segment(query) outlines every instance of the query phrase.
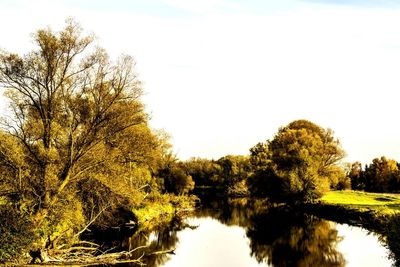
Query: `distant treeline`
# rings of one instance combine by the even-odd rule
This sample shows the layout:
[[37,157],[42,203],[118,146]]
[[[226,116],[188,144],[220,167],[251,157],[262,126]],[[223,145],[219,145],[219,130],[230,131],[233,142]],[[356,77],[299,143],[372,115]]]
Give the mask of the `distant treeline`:
[[237,155],[227,155],[217,160],[213,160],[198,158],[193,158],[181,163],[181,166],[187,174],[191,176],[197,187],[209,187],[218,188],[227,192],[238,195],[248,194],[246,185],[245,183],[247,179],[252,172],[252,167],[249,156]]
[[212,160],[195,158],[180,163],[180,167],[191,177],[197,186],[220,188],[230,195],[249,195],[270,200],[276,202],[302,202],[313,201],[319,198],[330,189],[346,189],[352,184],[341,163],[345,153],[338,140],[333,135],[333,130],[325,129],[307,120],[296,120],[285,126],[280,128],[273,138],[257,144],[251,148],[249,155],[243,156],[228,155],[217,160]]
[[[201,158],[193,158],[177,164],[186,174],[191,176],[197,187],[211,187],[223,189],[232,189],[235,185],[242,184],[244,186],[247,179],[254,174],[256,161],[255,156],[231,155],[227,155],[217,160],[213,160]],[[370,192],[379,192],[396,193],[400,192],[400,163],[382,156],[381,158],[376,158],[369,164],[362,166],[361,162],[347,163],[343,164],[343,169],[345,176],[339,177],[338,181],[331,186],[331,189],[341,190],[346,189],[358,190]]]
[[348,176],[351,181],[351,188],[354,190],[362,190],[370,192],[388,192],[392,193],[400,191],[400,170],[399,172],[400,163],[399,163],[392,159],[388,159],[383,156],[380,158],[375,158],[370,164],[366,164],[363,169],[361,162],[356,162],[352,164],[348,173]]

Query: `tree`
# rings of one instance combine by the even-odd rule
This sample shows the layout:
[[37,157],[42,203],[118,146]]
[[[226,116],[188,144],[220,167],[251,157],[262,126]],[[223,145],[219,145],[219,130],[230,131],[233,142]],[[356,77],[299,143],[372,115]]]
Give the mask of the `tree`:
[[350,169],[348,175],[351,181],[351,188],[354,190],[364,190],[365,188],[364,173],[362,169],[362,164],[358,161],[351,164]]
[[268,147],[268,143],[264,143],[260,142],[261,143],[257,143],[254,147],[250,148],[250,162],[253,170],[256,170],[264,168],[268,165],[269,161]]
[[234,155],[228,155],[223,157],[222,157],[216,161],[212,160],[196,158],[191,159],[183,163],[186,172],[191,176],[196,183],[196,186],[209,186],[222,189],[227,190],[229,194],[234,191],[246,191],[245,181],[250,173],[251,169],[249,158],[248,156]]
[[376,192],[392,192],[399,189],[400,174],[399,171],[398,166],[396,161],[392,159],[388,159],[383,156],[380,158],[375,158],[370,165],[366,167],[365,172],[365,176],[366,190]]
[[165,167],[160,169],[158,173],[158,176],[163,179],[164,183],[164,187],[165,191],[169,193],[173,193],[176,195],[180,195],[187,194],[194,189],[195,183],[190,175],[186,173],[185,169],[182,163],[170,162]]
[[352,189],[351,184],[351,180],[347,174],[343,169],[343,168],[338,166],[336,171],[337,171],[336,175],[334,174],[331,175],[334,179],[331,178],[331,186],[330,188],[334,190],[348,190]]
[[343,158],[345,154],[337,139],[335,139],[331,130],[326,130],[311,122],[304,120],[298,120],[292,122],[286,126],[281,128],[272,140],[267,142],[268,146],[268,153],[265,153],[266,149],[259,150],[266,156],[264,167],[260,167],[249,180],[250,191],[260,196],[266,196],[275,201],[297,202],[298,201],[312,201],[322,196],[323,193],[327,191],[332,184],[337,183],[337,177],[342,171],[338,165],[339,161]]
[[223,186],[227,188],[231,187],[240,182],[246,179],[250,171],[250,167],[249,160],[247,156],[233,155],[228,155],[221,158],[217,161],[221,168],[220,176],[222,181]]
[[[89,218],[82,218],[82,211],[89,210],[80,196],[95,198],[96,192],[101,192],[100,187],[111,194],[105,195],[107,205],[115,205],[124,202],[131,203],[137,199],[143,185],[149,182],[151,165],[150,159],[160,152],[160,139],[151,132],[147,125],[147,117],[140,99],[142,92],[141,84],[134,71],[134,60],[129,56],[121,56],[115,63],[110,60],[105,50],[98,48],[92,49],[93,36],[83,36],[81,26],[69,19],[61,32],[54,32],[50,29],[38,30],[34,36],[37,49],[23,56],[4,51],[0,51],[0,87],[7,89],[6,94],[10,100],[12,116],[3,122],[2,142],[0,146],[0,170],[5,171],[0,178],[2,195],[13,196],[18,195],[19,199],[15,203],[33,214],[36,229],[40,229],[43,239],[56,233],[69,232],[72,236]],[[104,209],[97,206],[99,213]]]
[[186,171],[193,179],[197,187],[198,186],[218,186],[219,176],[221,169],[219,165],[213,160],[206,159],[200,158],[192,158],[182,163]]

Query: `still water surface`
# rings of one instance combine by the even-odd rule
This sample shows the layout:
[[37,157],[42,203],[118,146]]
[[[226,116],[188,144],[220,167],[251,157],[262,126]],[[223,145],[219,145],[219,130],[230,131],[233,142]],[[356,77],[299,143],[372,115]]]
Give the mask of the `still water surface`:
[[244,200],[212,202],[200,209],[192,216],[182,221],[176,220],[166,227],[148,234],[143,233],[131,239],[131,246],[147,245],[154,251],[174,249],[174,254],[157,254],[146,259],[146,266],[159,267],[200,267],[223,266],[235,267],[278,266],[392,266],[393,261],[388,258],[389,252],[379,241],[378,236],[361,228],[327,221],[314,216],[273,209],[266,212],[259,212],[257,207],[248,203]]

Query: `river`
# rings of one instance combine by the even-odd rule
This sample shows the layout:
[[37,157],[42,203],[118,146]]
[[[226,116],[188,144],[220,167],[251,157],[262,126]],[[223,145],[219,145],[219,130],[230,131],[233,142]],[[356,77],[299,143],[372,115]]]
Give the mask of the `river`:
[[[337,223],[319,218],[315,216],[285,210],[281,208],[271,208],[266,211],[254,203],[250,203],[245,199],[219,199],[205,203],[193,214],[184,220],[176,219],[168,225],[150,233],[140,232],[129,239],[129,247],[134,248],[147,245],[146,254],[153,250],[154,255],[144,259],[146,266],[155,267],[201,267],[224,266],[235,267],[270,266],[391,266],[395,263],[389,258],[389,251],[381,242],[377,235],[361,228]],[[137,257],[145,252],[138,248]],[[170,253],[160,253],[170,251]]]

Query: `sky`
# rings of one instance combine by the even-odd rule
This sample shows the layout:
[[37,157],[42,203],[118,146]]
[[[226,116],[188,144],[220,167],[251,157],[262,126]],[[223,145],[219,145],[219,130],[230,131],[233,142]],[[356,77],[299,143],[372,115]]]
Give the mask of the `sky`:
[[[151,117],[150,125],[156,129],[163,129],[170,134],[175,153],[183,160],[193,157],[217,158],[230,154],[248,154],[249,148],[274,136],[279,128],[296,119],[307,119],[325,128],[331,128],[347,153],[346,161],[370,163],[373,158],[384,156],[400,161],[399,91],[400,87],[400,1],[370,0],[125,0],[35,0],[0,0],[0,48],[23,54],[34,48],[31,34],[37,30],[49,26],[54,30],[61,30],[67,17],[74,17],[86,31],[97,36],[96,43],[106,49],[114,59],[121,54],[130,54],[137,60],[136,69],[143,84],[145,93],[143,100]],[[1,98],[0,110],[3,115],[7,107]]]

